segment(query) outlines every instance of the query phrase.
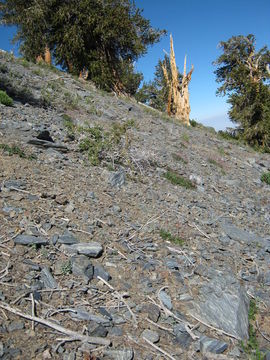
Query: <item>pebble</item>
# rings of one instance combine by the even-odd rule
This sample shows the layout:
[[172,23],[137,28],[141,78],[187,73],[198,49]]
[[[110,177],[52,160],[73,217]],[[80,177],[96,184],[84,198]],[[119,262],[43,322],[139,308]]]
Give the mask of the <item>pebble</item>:
[[172,310],[173,306],[172,307],[171,297],[163,290],[159,292],[158,296],[160,300],[163,304],[166,307],[170,310]]
[[226,342],[204,336],[203,335],[200,339],[200,351],[203,353],[208,352],[212,353],[219,354],[223,353],[228,347],[228,345]]
[[48,243],[48,241],[44,238],[36,236],[30,235],[19,235],[14,239],[14,243],[16,244],[25,245],[47,245]]
[[142,338],[146,338],[148,340],[153,343],[155,343],[159,342],[160,338],[160,335],[155,331],[150,330],[146,329],[142,332],[141,336]]

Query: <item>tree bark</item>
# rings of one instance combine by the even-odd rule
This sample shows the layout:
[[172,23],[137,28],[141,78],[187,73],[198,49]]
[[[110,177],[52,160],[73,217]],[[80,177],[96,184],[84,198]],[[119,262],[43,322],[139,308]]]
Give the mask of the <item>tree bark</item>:
[[170,59],[171,77],[170,79],[164,62],[162,66],[165,79],[167,83],[169,89],[167,110],[169,115],[173,115],[182,123],[188,126],[190,125],[189,118],[190,111],[189,94],[188,87],[194,67],[193,64],[189,73],[186,75],[186,56],[184,63],[184,69],[182,81],[183,82],[179,83],[179,77],[178,70],[176,64],[175,55],[173,45],[173,39],[171,34],[170,39]]

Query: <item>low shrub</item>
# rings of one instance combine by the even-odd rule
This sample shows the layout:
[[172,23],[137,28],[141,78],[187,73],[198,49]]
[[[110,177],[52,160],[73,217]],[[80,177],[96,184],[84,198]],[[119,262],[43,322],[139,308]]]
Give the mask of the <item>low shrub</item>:
[[0,90],[0,103],[7,106],[12,106],[13,104],[13,99],[9,97],[5,91]]
[[186,188],[187,189],[194,189],[195,187],[195,185],[189,180],[173,171],[169,170],[165,173],[164,177],[172,183],[172,184],[181,186]]
[[261,181],[266,183],[266,184],[270,185],[270,171],[268,172],[266,172],[261,175]]

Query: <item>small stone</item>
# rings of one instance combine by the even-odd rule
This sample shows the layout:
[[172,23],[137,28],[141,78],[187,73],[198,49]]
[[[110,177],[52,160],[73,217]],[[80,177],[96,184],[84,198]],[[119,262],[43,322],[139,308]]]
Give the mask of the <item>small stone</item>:
[[20,321],[12,321],[8,326],[8,332],[11,332],[24,329],[25,327],[25,326],[24,322]]
[[51,142],[55,142],[54,141],[51,136],[49,131],[47,130],[43,130],[45,131],[41,131],[37,136],[37,139],[43,140]]
[[124,171],[119,171],[117,172],[112,174],[109,179],[109,184],[113,187],[120,187],[124,185],[125,183],[125,175]]
[[109,336],[123,336],[123,329],[119,327],[113,326],[115,327],[110,328],[109,331]]
[[192,341],[192,339],[189,333],[187,332],[184,324],[178,324],[174,326],[173,331],[176,337],[177,342],[181,347],[186,348],[189,346]]
[[112,360],[131,360],[134,358],[134,354],[133,349],[125,349],[121,350],[106,350],[104,351],[104,355],[106,355]]
[[79,243],[79,242],[70,231],[66,231],[62,236],[61,234],[58,238],[58,241],[59,243],[64,244],[70,245]]
[[68,246],[70,249],[75,250],[78,254],[82,254],[87,256],[90,257],[96,258],[100,256],[101,255],[103,251],[103,248],[99,243],[95,242],[91,242],[87,243],[84,243],[74,244],[70,246]]
[[67,213],[71,214],[75,209],[75,207],[71,204],[69,204],[66,206],[64,211]]
[[98,276],[105,280],[105,281],[109,281],[111,278],[110,274],[100,265],[95,265],[94,268],[94,277],[97,278]]
[[18,235],[14,240],[15,244],[26,245],[47,245],[48,243],[49,242],[45,239],[41,237],[30,235]]
[[147,314],[149,319],[154,322],[157,322],[160,316],[160,312],[159,307],[153,304],[146,304],[148,305],[144,305],[142,309],[142,312]]
[[75,312],[71,312],[70,314],[72,318],[75,318],[79,320],[83,320],[92,321],[98,324],[102,324],[104,326],[110,326],[110,324],[111,324],[109,320],[101,316],[98,316],[81,309],[73,309],[77,311]]
[[89,336],[98,337],[106,337],[108,333],[108,331],[104,326],[99,324],[100,325],[93,323],[89,323],[87,327],[88,328]]
[[83,255],[76,255],[71,258],[72,269],[72,273],[77,276],[85,276],[90,282],[93,278],[94,274],[94,268],[92,264],[90,262],[88,257]]
[[228,344],[223,341],[220,341],[216,339],[211,338],[204,336],[203,335],[200,339],[200,350],[202,353],[207,352],[218,354],[220,354],[224,352],[228,347]]
[[160,291],[158,295],[159,299],[163,304],[166,307],[170,310],[172,310],[173,307],[172,304],[170,296],[164,291]]
[[146,330],[143,331],[141,335],[142,338],[146,338],[148,340],[153,343],[157,343],[160,339],[160,337],[158,333],[154,331],[146,329]]
[[44,284],[45,288],[48,288],[53,289],[58,288],[58,284],[57,283],[53,277],[51,273],[49,268],[48,267],[44,267],[41,272],[40,275],[40,279]]

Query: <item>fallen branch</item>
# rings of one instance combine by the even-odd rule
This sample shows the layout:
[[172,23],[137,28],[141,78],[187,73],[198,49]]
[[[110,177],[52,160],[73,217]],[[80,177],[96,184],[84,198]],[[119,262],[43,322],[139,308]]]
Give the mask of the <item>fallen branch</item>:
[[242,339],[232,334],[226,332],[218,328],[212,326],[201,320],[193,315],[189,313],[187,314],[199,322],[213,330],[214,330],[227,336],[235,339],[241,341]]
[[269,338],[265,335],[263,334],[259,327],[258,321],[256,321],[256,325],[257,329],[263,338],[269,342],[270,342],[270,338]]
[[119,299],[120,300],[125,304],[131,315],[133,319],[135,326],[136,328],[138,324],[137,321],[135,314],[133,313],[130,307],[121,294],[117,291],[106,281],[99,276],[96,277],[105,284],[112,290],[113,290]]
[[164,355],[168,357],[168,358],[172,360],[176,360],[175,358],[159,347],[154,344],[150,341],[144,337],[143,336],[143,340],[153,347],[155,349],[160,352]]
[[100,337],[90,337],[71,330],[65,328],[52,322],[39,317],[33,316],[23,313],[18,309],[10,307],[7,303],[1,302],[0,303],[0,308],[1,308],[10,312],[16,315],[35,322],[42,324],[55,330],[72,338],[74,341],[77,340],[84,342],[87,342],[93,344],[110,346],[111,342],[109,339],[105,339]]

